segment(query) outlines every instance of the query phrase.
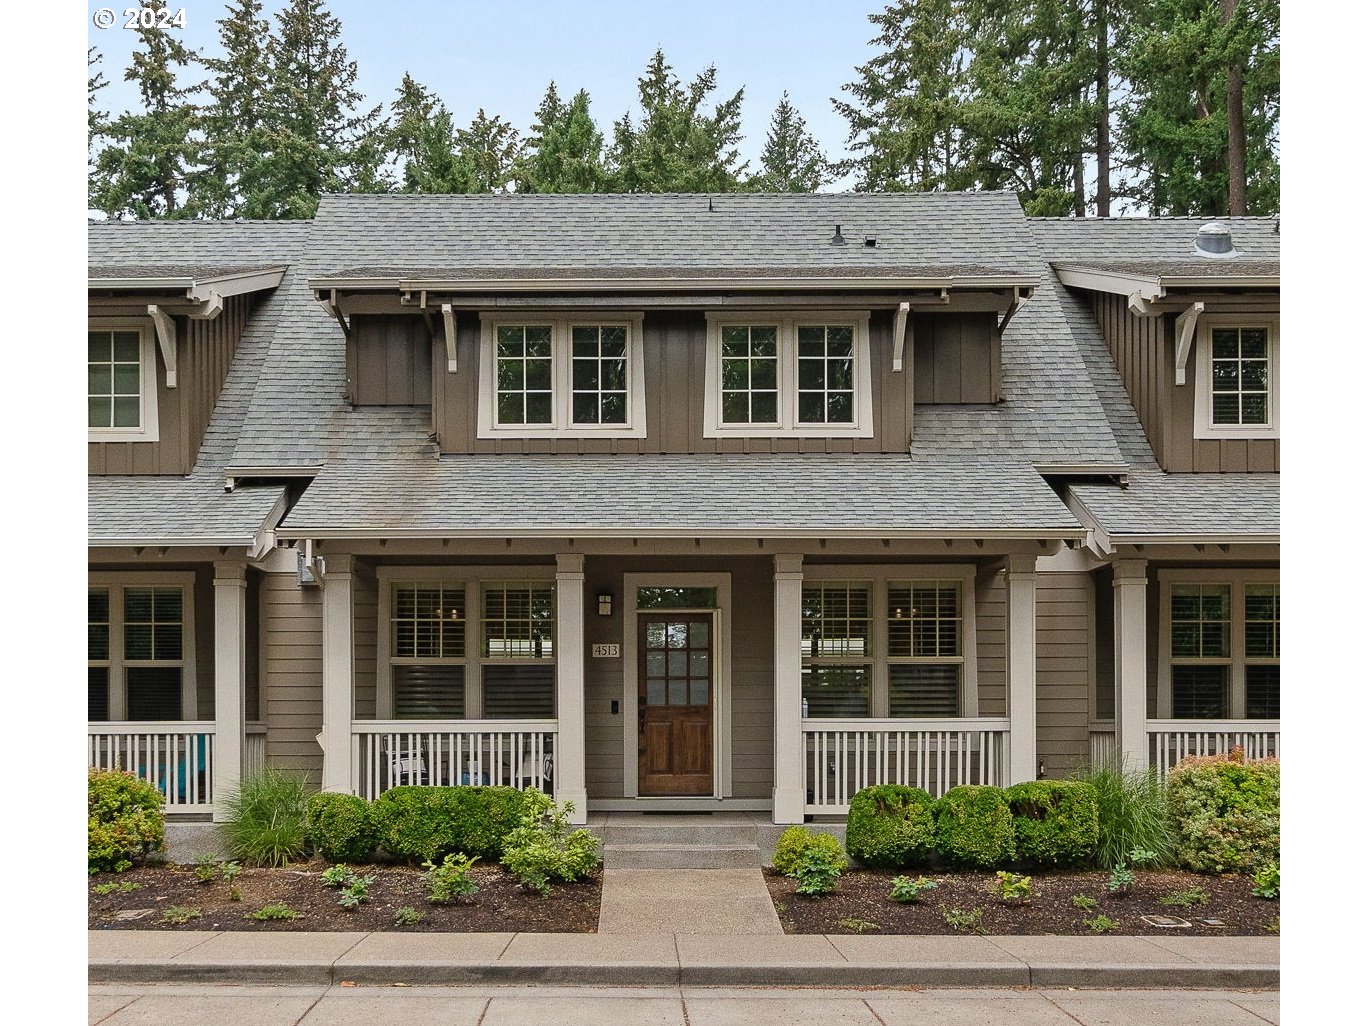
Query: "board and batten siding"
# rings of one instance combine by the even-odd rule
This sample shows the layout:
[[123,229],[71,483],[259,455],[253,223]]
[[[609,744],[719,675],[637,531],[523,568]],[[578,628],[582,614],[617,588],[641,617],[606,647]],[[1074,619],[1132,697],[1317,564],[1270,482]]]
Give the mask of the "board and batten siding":
[[[432,401],[432,370],[434,353],[429,331],[423,319],[412,316],[353,316],[353,337],[346,345],[346,366],[349,400],[357,406],[388,405],[429,405]],[[445,368],[445,352],[443,347],[440,366]]]
[[913,341],[913,367],[915,402],[921,404],[992,404],[1000,398],[1001,348],[998,344],[995,315],[983,313],[944,313],[940,314],[917,314],[912,317]]
[[262,576],[260,611],[262,708],[267,727],[266,753],[268,763],[278,768],[304,772],[315,782],[321,779],[322,750],[315,738],[322,726],[322,588],[298,586],[294,573],[269,573]]
[[[1186,385],[1174,384],[1176,314],[1167,313],[1157,317],[1138,317],[1129,311],[1124,296],[1092,293],[1089,300],[1112,356],[1160,466],[1171,472],[1277,472],[1280,468],[1280,440],[1273,438],[1251,439],[1196,439],[1194,430],[1197,348],[1195,340],[1186,363]],[[1276,305],[1263,309],[1276,311]],[[1200,321],[1196,331],[1203,331]]]
[[177,335],[177,388],[166,388],[166,370],[150,318],[146,319],[146,329],[153,344],[158,410],[158,440],[154,442],[88,442],[88,472],[93,475],[183,475],[191,472],[252,305],[251,294],[225,298],[223,311],[213,320],[196,320],[181,316],[174,317]]

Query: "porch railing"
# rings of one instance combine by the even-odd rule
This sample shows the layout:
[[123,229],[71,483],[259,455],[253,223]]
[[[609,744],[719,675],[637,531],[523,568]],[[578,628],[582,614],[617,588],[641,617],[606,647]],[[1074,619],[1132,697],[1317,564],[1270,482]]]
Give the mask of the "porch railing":
[[1191,755],[1204,756],[1224,754],[1236,746],[1242,746],[1247,758],[1264,758],[1278,755],[1280,747],[1280,720],[1147,720],[1147,731],[1151,764],[1162,778],[1183,758]]
[[[162,795],[166,812],[212,812],[214,801],[215,721],[113,721],[88,724],[88,766],[97,769],[115,769],[133,773],[154,786]],[[249,773],[265,765],[265,726],[250,723],[246,728],[243,769]]]
[[552,791],[557,720],[437,721],[415,720],[353,720],[353,792],[369,800],[398,785],[499,785],[519,788],[534,787],[548,792]]
[[1109,762],[1115,757],[1116,751],[1115,728],[1114,722],[1108,721],[1100,721],[1089,724],[1089,757],[1092,764],[1097,765]]
[[845,814],[854,795],[865,787],[878,784],[899,784],[922,788],[936,798],[958,784],[1003,784],[1005,777],[1006,749],[1009,720],[993,718],[917,720],[897,719],[807,719],[803,721],[805,814]]

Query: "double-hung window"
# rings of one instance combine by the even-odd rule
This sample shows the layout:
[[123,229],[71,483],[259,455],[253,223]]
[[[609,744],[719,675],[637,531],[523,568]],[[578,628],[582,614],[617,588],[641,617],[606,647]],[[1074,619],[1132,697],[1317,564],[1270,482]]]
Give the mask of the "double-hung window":
[[480,437],[547,438],[564,437],[645,438],[644,381],[640,313],[578,317],[524,315],[513,317],[486,315],[482,317],[482,373],[478,416]]
[[1280,710],[1280,590],[1275,574],[1255,571],[1210,572],[1212,571],[1161,571],[1161,671],[1159,701],[1160,719],[1279,719]]
[[193,629],[193,574],[158,574],[121,578],[108,574],[91,574],[88,590],[88,714],[90,721],[176,721],[196,718]]
[[709,312],[707,344],[704,437],[772,437],[795,436],[824,437],[873,437],[873,421],[867,312],[816,311],[797,314]]
[[926,566],[910,567],[852,568],[807,566],[802,598],[803,696],[807,718],[877,717],[920,718],[972,716],[977,714],[974,649],[972,568]]
[[1199,438],[1245,438],[1278,437],[1278,324],[1276,318],[1222,318],[1213,316],[1201,327],[1197,347],[1197,385],[1194,406],[1194,435]]
[[90,441],[157,441],[158,434],[154,347],[150,327],[135,319],[112,319],[91,322],[88,331],[88,428]]
[[384,719],[541,719],[555,716],[555,583],[551,575],[513,580],[493,568],[453,568],[436,572],[395,568],[381,568],[381,641],[377,717]]

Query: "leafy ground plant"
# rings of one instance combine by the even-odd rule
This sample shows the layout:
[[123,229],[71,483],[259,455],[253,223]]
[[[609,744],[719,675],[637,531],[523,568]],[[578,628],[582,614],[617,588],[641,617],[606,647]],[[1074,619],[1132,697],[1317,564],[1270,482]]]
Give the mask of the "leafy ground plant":
[[946,924],[956,931],[977,934],[983,934],[987,932],[982,925],[982,909],[963,910],[958,908],[942,908],[941,913]]
[[101,884],[95,885],[90,889],[96,894],[102,896],[114,893],[130,893],[142,888],[142,884],[126,881],[113,881]]
[[302,776],[269,767],[243,780],[239,788],[226,797],[228,821],[225,825],[225,833],[234,856],[249,864],[275,867],[285,865],[303,855],[306,845],[306,804],[311,791]]
[[198,884],[210,884],[219,877],[219,859],[210,855],[204,855],[197,859],[194,865],[194,870]]
[[1115,930],[1119,923],[1101,912],[1096,917],[1083,920],[1084,924],[1091,930],[1096,933],[1103,933]]
[[256,910],[246,914],[246,918],[258,921],[289,920],[300,918],[301,914],[284,902],[271,902]]
[[992,889],[1002,900],[1012,902],[1024,902],[1029,901],[1033,894],[1032,878],[1004,871],[997,871],[996,876],[996,883],[992,885]]
[[1107,885],[1110,892],[1119,896],[1124,896],[1129,894],[1135,882],[1135,874],[1123,863],[1119,863],[1111,871]]
[[201,917],[201,910],[193,907],[179,906],[172,906],[164,909],[161,921],[165,923],[176,924],[182,924]]
[[548,795],[529,787],[524,792],[524,807],[520,825],[506,836],[501,861],[526,889],[536,891],[544,897],[550,894],[552,880],[573,882],[590,874],[599,863],[598,840],[586,829],[568,830],[569,817],[574,807],[567,801],[558,807]]
[[936,882],[924,876],[920,876],[915,879],[905,876],[897,876],[892,881],[889,896],[891,900],[902,903],[920,902],[922,894],[939,886]]
[[845,864],[845,859],[835,857],[827,850],[816,847],[810,847],[803,852],[799,859],[797,868],[794,874],[797,884],[795,888],[796,893],[808,896],[817,896],[829,893],[834,890]]
[[1097,901],[1089,896],[1077,894],[1072,896],[1071,900],[1074,906],[1085,911],[1091,911],[1097,909]]
[[1252,893],[1258,897],[1268,899],[1277,899],[1280,895],[1280,862],[1273,862],[1257,870],[1253,877],[1253,885]]
[[348,877],[352,875],[352,870],[345,864],[336,864],[324,870],[319,876],[323,886],[339,888],[345,885]]
[[424,913],[420,912],[416,909],[410,906],[403,906],[396,910],[394,922],[396,926],[408,926],[415,925],[422,921],[425,917]]
[[348,878],[342,887],[338,902],[342,907],[350,909],[358,907],[364,902],[369,900],[369,888],[376,880],[375,875],[371,874],[363,876],[353,873]]
[[470,876],[470,870],[478,858],[454,853],[446,856],[440,865],[429,861],[423,863],[424,872],[423,879],[429,888],[429,903],[444,904],[478,893],[479,887]]
[[1206,906],[1210,900],[1210,895],[1204,888],[1197,886],[1172,893],[1157,900],[1159,904],[1171,907],[1187,908],[1197,906]]
[[838,927],[859,934],[880,929],[880,924],[859,918],[843,918],[837,921]]
[[241,864],[235,861],[229,861],[222,864],[220,868],[220,874],[222,879],[231,885],[242,872],[242,868]]
[[1264,924],[1264,928],[1268,933],[1280,934],[1280,916],[1274,915]]

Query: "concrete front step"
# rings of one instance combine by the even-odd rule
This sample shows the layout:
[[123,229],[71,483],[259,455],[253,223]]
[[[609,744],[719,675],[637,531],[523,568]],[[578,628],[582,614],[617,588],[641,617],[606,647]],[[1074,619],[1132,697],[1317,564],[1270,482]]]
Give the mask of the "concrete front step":
[[753,822],[700,822],[693,820],[681,822],[662,821],[652,819],[610,820],[599,831],[605,844],[651,845],[658,844],[675,844],[737,846],[754,846],[757,842],[757,825]]
[[648,843],[606,843],[602,850],[605,869],[720,869],[761,867],[762,862],[761,852],[752,838],[752,843],[731,845],[712,843],[695,844],[658,842]]

